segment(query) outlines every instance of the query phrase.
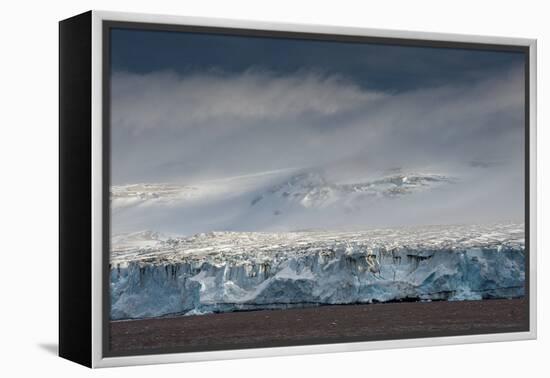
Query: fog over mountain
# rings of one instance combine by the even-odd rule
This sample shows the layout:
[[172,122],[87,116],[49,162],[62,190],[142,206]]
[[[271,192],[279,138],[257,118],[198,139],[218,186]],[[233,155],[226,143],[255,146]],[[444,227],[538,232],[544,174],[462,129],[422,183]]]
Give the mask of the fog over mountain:
[[342,228],[508,221],[523,221],[524,201],[524,67],[513,62],[495,70],[483,71],[483,75],[462,75],[469,80],[455,80],[456,74],[428,80],[412,85],[410,76],[406,86],[373,84],[349,68],[318,67],[309,63],[298,69],[277,70],[270,66],[253,65],[239,69],[221,66],[186,71],[168,65],[154,70],[130,70],[128,66],[114,67],[112,78],[112,169],[113,229],[115,233],[147,229],[185,234],[218,230],[245,231],[289,231],[297,229]]

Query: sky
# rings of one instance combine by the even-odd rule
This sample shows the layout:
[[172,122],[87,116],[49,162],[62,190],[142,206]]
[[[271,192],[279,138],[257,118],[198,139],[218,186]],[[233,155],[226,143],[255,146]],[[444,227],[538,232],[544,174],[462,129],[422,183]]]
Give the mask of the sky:
[[359,178],[380,176],[394,171],[444,174],[461,182],[461,192],[456,191],[432,205],[441,208],[459,195],[472,199],[460,205],[466,221],[493,214],[492,218],[519,219],[523,217],[524,111],[524,54],[519,52],[439,48],[192,33],[115,29],[111,33],[111,145],[112,184],[159,183],[190,184],[223,178],[281,170],[316,170],[336,182],[349,182]]

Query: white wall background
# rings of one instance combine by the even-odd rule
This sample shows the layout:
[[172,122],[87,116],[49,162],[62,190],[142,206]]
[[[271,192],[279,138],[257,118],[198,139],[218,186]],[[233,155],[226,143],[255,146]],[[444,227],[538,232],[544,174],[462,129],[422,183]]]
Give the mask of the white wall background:
[[[153,0],[94,1],[65,0],[56,2],[36,1],[3,2],[0,40],[2,49],[0,79],[2,95],[0,149],[1,178],[0,193],[1,234],[0,245],[0,374],[5,377],[51,375],[71,377],[89,376],[112,377],[127,374],[136,377],[216,377],[351,376],[462,377],[466,376],[497,377],[540,376],[548,369],[549,331],[546,289],[550,284],[547,273],[545,256],[548,236],[542,214],[547,206],[542,189],[549,188],[546,168],[550,155],[545,149],[550,143],[547,123],[550,83],[545,68],[550,60],[546,42],[550,43],[549,10],[544,1],[480,1],[472,0],[450,1],[364,1],[279,0],[275,1]],[[218,362],[107,369],[93,372],[55,356],[57,340],[57,179],[57,151],[58,147],[57,120],[58,20],[91,9],[98,9],[276,21],[439,32],[494,35],[537,38],[539,42],[538,78],[539,190],[539,341],[455,346]]]

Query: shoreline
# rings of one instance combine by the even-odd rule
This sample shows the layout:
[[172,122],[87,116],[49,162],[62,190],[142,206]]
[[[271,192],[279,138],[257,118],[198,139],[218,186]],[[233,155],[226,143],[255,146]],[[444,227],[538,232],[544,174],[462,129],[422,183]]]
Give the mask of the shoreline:
[[179,316],[111,321],[109,325],[109,356],[127,355],[253,348],[396,339],[526,331],[529,325],[528,299],[499,299],[463,301],[404,302],[346,305],[327,305],[294,309],[241,311],[190,316]]
[[[520,296],[504,298],[502,297],[475,299],[456,300],[440,299],[431,299],[427,300],[415,298],[406,298],[384,301],[360,302],[332,304],[322,303],[312,303],[298,304],[293,303],[285,304],[273,304],[271,308],[261,307],[264,305],[259,305],[255,309],[253,304],[246,304],[253,307],[247,308],[224,311],[210,311],[202,313],[192,314],[187,314],[189,312],[168,314],[164,315],[140,318],[133,318],[111,319],[110,323],[132,321],[169,319],[185,317],[189,317],[235,313],[244,313],[262,311],[274,311],[297,310],[330,307],[348,307],[352,306],[392,304],[417,303],[450,302],[482,301],[503,300],[517,300],[524,299],[524,295]],[[234,305],[232,302],[227,304]]]

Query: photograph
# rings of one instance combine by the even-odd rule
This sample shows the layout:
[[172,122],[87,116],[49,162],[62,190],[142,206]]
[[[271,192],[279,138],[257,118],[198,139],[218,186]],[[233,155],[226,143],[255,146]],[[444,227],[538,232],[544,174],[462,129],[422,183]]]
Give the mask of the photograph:
[[107,321],[106,356],[255,348],[529,331],[528,166],[528,51],[523,47],[459,43],[214,28],[107,22],[104,67],[107,152],[107,304],[104,310]]
[[63,0],[52,2],[10,2],[2,26],[4,105],[2,135],[4,239],[3,246],[2,377],[40,377],[49,372],[60,378],[111,378],[127,374],[134,378],[343,378],[361,376],[389,378],[515,378],[544,376],[550,341],[550,301],[545,299],[550,277],[545,271],[545,215],[550,202],[540,198],[550,186],[545,171],[550,157],[548,120],[550,75],[544,75],[550,44],[550,24],[542,3],[463,0],[454,4],[433,0],[379,2],[298,0],[259,1],[97,0],[90,2]]

